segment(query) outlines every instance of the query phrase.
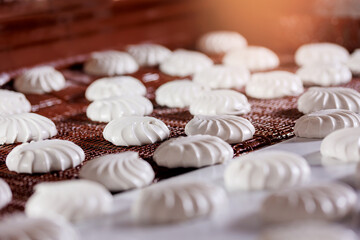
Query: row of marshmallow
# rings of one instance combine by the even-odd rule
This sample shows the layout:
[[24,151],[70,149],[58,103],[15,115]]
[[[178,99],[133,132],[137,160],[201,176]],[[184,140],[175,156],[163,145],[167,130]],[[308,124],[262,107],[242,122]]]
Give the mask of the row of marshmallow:
[[[104,128],[103,135],[105,139],[118,146],[138,146],[163,141],[169,137],[170,133],[168,128],[161,120],[151,117],[128,116],[114,119]],[[238,143],[252,138],[255,131],[255,129],[251,122],[242,117],[229,115],[215,115],[211,116],[197,115],[185,125],[185,133],[189,136],[200,134],[215,136],[231,144]],[[49,119],[34,113],[24,113],[5,116],[0,116],[0,136],[3,144],[8,144],[20,142],[38,141],[55,136],[57,132],[55,124]],[[296,122],[294,130],[297,136],[311,138],[323,138],[335,131],[344,128],[355,128],[360,126],[360,118],[358,114],[349,110],[337,109],[330,109],[311,113],[301,117]],[[345,137],[348,141],[342,141],[337,144],[337,140],[331,142],[329,149],[337,149],[341,152],[341,148],[335,148],[331,145],[350,144],[356,144],[357,135],[355,130],[349,130],[351,134],[346,137],[347,132],[337,138]],[[11,167],[8,169],[20,172],[26,172],[30,173],[34,172],[32,164],[23,164],[30,168],[26,170],[18,170],[19,163],[14,163],[16,167]],[[68,163],[62,166],[74,167],[80,164],[81,160],[77,160],[75,165],[69,158]],[[39,172],[46,172],[54,170],[65,170],[63,169],[53,169],[50,164],[46,164],[49,168]],[[337,157],[346,162],[351,160],[347,160],[347,157]],[[36,146],[33,144],[25,149],[30,149]],[[350,137],[354,139],[355,143],[350,143]],[[35,166],[37,160],[30,159]],[[344,145],[344,149],[348,148],[348,145]],[[19,146],[12,151],[16,152]],[[175,165],[179,163],[172,161]],[[184,167],[190,166],[178,165]],[[9,154],[9,158],[13,155]]]
[[[196,84],[187,80],[179,80],[164,84],[156,91],[156,101],[161,105],[165,105],[171,107],[185,107],[189,106],[189,110],[192,115],[219,115],[230,114],[235,115],[242,114],[246,114],[251,111],[251,107],[245,95],[233,90],[222,90],[200,91],[202,89]],[[298,103],[298,111],[306,113],[327,109],[343,109],[352,111],[358,113],[360,112],[360,94],[355,90],[348,88],[326,88],[312,87],[299,98]],[[89,105],[87,109],[87,114],[88,118],[94,121],[107,122],[119,117],[132,115],[141,116],[152,114],[153,109],[153,105],[147,98],[134,94],[132,95],[125,95],[96,100]],[[293,86],[289,86],[288,92],[276,85],[269,86],[264,84],[258,88],[254,88],[256,92],[262,91],[265,93],[271,93],[271,88],[275,91],[281,91],[285,94],[292,94]],[[96,89],[106,89],[107,87],[103,88],[99,87]]]
[[[92,75],[105,76],[122,75],[136,72],[139,68],[136,62],[136,60],[144,65],[149,65],[153,66],[161,63],[160,70],[168,75],[182,77],[189,76],[195,74],[194,79],[195,82],[206,83],[212,88],[240,88],[249,80],[249,70],[254,71],[259,71],[273,69],[279,65],[279,60],[275,53],[268,49],[261,47],[248,47],[235,50],[227,53],[222,62],[227,66],[213,66],[212,60],[202,53],[186,50],[177,50],[173,52],[160,45],[154,44],[129,45],[128,50],[135,58],[124,52],[113,51],[95,52],[85,64],[84,71]],[[300,47],[295,56],[297,63],[303,67],[299,69],[297,73],[305,84],[313,84],[325,86],[335,85],[351,81],[351,73],[348,67],[344,63],[348,60],[348,65],[354,74],[360,73],[360,51],[355,51],[350,58],[347,50],[338,45],[326,43],[318,43],[316,44],[308,44]],[[18,92],[40,94],[63,89],[66,84],[65,79],[62,74],[51,67],[47,66],[33,68],[26,71],[15,79],[14,87]]]
[[[209,215],[226,206],[226,193],[220,188],[212,184],[196,182],[157,185],[144,189],[133,205],[132,213],[135,221],[148,224],[174,222],[181,221],[197,217]],[[343,184],[335,183],[330,183],[314,186],[290,189],[270,194],[263,202],[260,214],[264,221],[273,222],[284,222],[308,219],[329,220],[339,220],[353,213],[356,207],[357,195],[351,188]],[[71,221],[79,221],[91,217],[111,212],[112,206],[112,197],[101,185],[85,180],[74,180],[54,183],[43,183],[36,186],[34,195],[30,198],[26,206],[26,213],[30,216],[39,217],[64,218]],[[265,151],[260,153],[252,154],[235,159],[225,170],[225,184],[229,190],[234,190],[234,186],[243,190],[279,189],[298,185],[306,181],[309,176],[310,170],[305,160],[298,156],[287,152],[271,151]],[[117,172],[98,165],[93,168],[92,173],[96,173],[95,167],[100,168],[102,172]],[[6,194],[7,185],[2,182],[0,190]],[[184,203],[188,198],[192,199],[191,206]],[[310,203],[315,208],[307,208]],[[169,197],[175,201],[168,202]],[[132,168],[135,172],[141,170]],[[76,195],[77,201],[72,201]]]

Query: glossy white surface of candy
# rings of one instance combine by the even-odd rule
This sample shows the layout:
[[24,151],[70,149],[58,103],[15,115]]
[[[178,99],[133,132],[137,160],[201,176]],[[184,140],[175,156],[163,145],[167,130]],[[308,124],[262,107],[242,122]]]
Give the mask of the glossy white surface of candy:
[[300,94],[304,91],[303,85],[301,79],[296,75],[292,73],[284,71],[271,71],[273,72],[260,73],[256,73],[252,75],[250,81],[246,85],[245,91],[247,95],[254,98],[263,99],[267,99],[278,98],[288,96],[296,96]]
[[181,183],[166,184],[159,186],[152,186],[141,191],[139,196],[136,200],[132,207],[132,215],[134,220],[139,223],[146,224],[160,224],[178,222],[187,220],[199,217],[212,215],[222,208],[226,208],[227,200],[226,194],[223,189],[215,185],[203,182],[179,182]]
[[126,52],[122,52],[113,50],[108,50],[110,51],[96,52],[92,53],[90,59],[85,63],[84,67],[84,71],[90,75],[109,76],[128,74],[136,72],[139,68],[138,64],[132,56]]
[[2,89],[0,89],[0,114],[10,114],[21,113],[30,112],[31,110],[31,105],[29,101],[26,98],[24,94],[13,91]]
[[322,110],[315,112],[310,113],[303,116],[296,120],[296,123],[294,127],[294,131],[295,135],[299,137],[312,138],[323,138],[334,131],[344,128],[355,127],[360,127],[360,115],[354,112],[348,110],[336,109],[329,109],[327,110]]
[[302,66],[296,73],[301,79],[304,85],[315,85],[324,86],[337,85],[347,83],[351,81],[352,77],[351,71],[345,64],[339,63],[317,64],[313,63],[315,64]]
[[200,134],[205,135],[210,135],[218,137],[231,144],[238,143],[252,138],[254,133],[255,133],[255,129],[251,122],[244,118],[238,116],[226,115],[213,115],[209,116],[203,115],[197,115],[185,125],[185,132],[187,136]]
[[32,113],[19,113],[21,114],[5,115],[0,115],[0,144],[10,144],[18,142],[28,142],[34,140],[38,141],[52,137],[57,134],[57,130],[55,124],[49,119],[45,117],[38,114]]
[[207,88],[202,85],[189,80],[174,80],[176,81],[171,81],[164,84],[159,87],[155,92],[157,105],[158,104],[162,106],[166,106],[171,108],[175,107],[182,108],[189,106],[191,102],[192,102],[202,94]]
[[130,151],[116,154],[102,155],[104,156],[97,157],[87,162],[81,169],[79,173],[80,178],[82,178],[100,183],[106,187],[109,191],[121,191],[130,189],[143,187],[150,184],[153,180],[155,175],[153,170],[150,164],[144,160],[140,158],[137,152],[131,152]]
[[24,143],[14,148],[7,156],[6,161],[6,165],[10,171],[14,171],[18,173],[26,173],[30,174],[37,173],[44,173],[64,170],[78,166],[85,158],[84,152],[79,146],[72,142],[65,140],[54,139],[52,140],[44,140],[36,142]]
[[30,217],[63,218],[69,221],[75,222],[110,213],[113,206],[113,196],[100,184],[92,181],[84,180],[67,180],[64,181],[40,183],[35,186],[35,192],[26,203],[25,210],[26,215]]
[[198,47],[200,51],[207,53],[214,54],[220,54],[225,53],[231,50],[247,47],[247,42],[245,38],[240,34],[236,32],[230,31],[213,31],[205,34],[201,36],[197,43],[197,47]]
[[316,64],[317,63],[344,63],[349,59],[349,54],[347,50],[343,47],[339,45],[331,43],[311,43],[300,46],[297,50],[295,54],[295,61],[299,66]]
[[298,100],[298,110],[305,114],[321,110],[330,109],[343,109],[352,111],[360,114],[360,93],[353,89],[348,88],[336,87],[329,88],[321,87],[310,87]]
[[254,46],[249,46],[249,47],[241,49],[234,50],[229,52],[224,56],[223,61],[224,65],[235,66],[246,67],[251,71],[255,71],[268,70],[278,67],[280,62],[278,56],[274,52],[269,49],[264,47]]
[[15,79],[14,84],[14,88],[18,91],[23,93],[42,94],[54,91],[59,91],[65,87],[66,81],[62,73],[56,70],[50,66],[41,66],[30,69],[26,71]]
[[266,197],[261,208],[261,216],[264,221],[271,222],[284,222],[304,220],[317,220],[334,221],[342,219],[352,213],[355,208],[357,201],[357,194],[350,186],[340,183],[332,182],[334,183],[326,183],[299,188],[291,189],[273,193]]
[[29,218],[22,214],[14,214],[3,218],[0,222],[0,239],[5,240],[80,240],[78,234],[69,223],[61,219],[35,218]]
[[246,96],[237,91],[231,90],[213,90],[204,92],[196,99],[190,104],[189,112],[193,115],[223,115],[228,114],[232,115],[245,114],[250,112],[252,106],[248,102]]
[[137,62],[140,66],[146,66],[153,67],[159,65],[171,55],[171,51],[167,48],[161,45],[157,44],[147,43],[142,43],[144,44],[130,45],[127,48],[127,52],[134,57]]
[[233,150],[231,146],[220,138],[208,135],[195,135],[192,136],[172,138],[164,142],[155,150],[153,158],[158,165],[170,168],[183,167],[195,167],[199,168],[205,166],[220,164],[233,158]]
[[1,209],[7,205],[12,199],[12,192],[9,185],[4,180],[0,178],[0,209]]
[[166,125],[161,120],[151,117],[146,117],[131,116],[127,117],[123,117],[115,119],[108,123],[103,132],[104,138],[109,141],[118,146],[139,146],[147,144],[151,144],[157,142],[162,141],[168,138],[170,134],[170,131]]
[[355,163],[360,162],[360,127],[355,128],[346,128],[337,130],[333,132],[325,137],[321,144],[320,150],[322,157],[322,164],[343,163]]
[[122,76],[118,77],[114,77],[102,78],[97,80],[90,84],[85,93],[86,99],[90,101],[98,100],[125,95],[132,94],[140,95],[144,96],[146,93],[146,89],[142,82],[134,77],[128,76]]
[[213,61],[208,57],[206,55],[199,52],[180,49],[175,51],[164,61],[160,64],[160,68],[161,72],[171,76],[176,76],[183,77],[187,76],[192,75],[197,72],[209,67],[213,65]]
[[239,67],[219,65],[215,65],[205,69],[201,71],[194,74],[193,81],[195,82],[211,88],[212,89],[219,89],[236,88],[238,89],[242,87],[249,81],[250,77],[250,73],[248,69],[244,67]]
[[120,97],[114,97],[105,99],[97,100],[91,103],[88,107],[86,111],[87,117],[93,121],[106,122],[110,122],[111,120],[125,116],[142,116],[151,114],[153,110],[153,106],[151,102],[146,98],[142,96],[138,95],[123,95]]
[[310,168],[305,159],[300,156],[290,152],[280,151],[261,151],[263,152],[254,153],[238,157],[231,162],[227,167],[224,174],[225,187],[230,191],[243,190],[241,191],[264,190],[272,190],[292,187],[298,185],[305,183],[310,178]]

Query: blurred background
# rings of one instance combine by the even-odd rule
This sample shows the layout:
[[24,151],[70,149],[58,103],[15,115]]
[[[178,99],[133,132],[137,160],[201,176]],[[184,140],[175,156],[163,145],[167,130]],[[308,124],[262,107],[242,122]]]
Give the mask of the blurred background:
[[293,54],[300,45],[310,42],[333,42],[343,45],[351,51],[360,47],[360,0],[202,0],[46,0],[0,0],[0,72],[16,69],[22,67],[87,53],[97,50],[114,48],[121,49],[128,44],[149,41],[163,44],[172,48],[182,47],[193,48],[196,40],[202,33],[213,30],[236,30],[246,37],[251,45],[262,45],[270,48],[279,53]]

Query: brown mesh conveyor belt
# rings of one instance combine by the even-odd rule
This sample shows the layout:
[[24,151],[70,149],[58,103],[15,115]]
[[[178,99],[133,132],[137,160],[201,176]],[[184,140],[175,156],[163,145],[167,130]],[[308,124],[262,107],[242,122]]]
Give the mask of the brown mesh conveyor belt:
[[[193,168],[187,168],[169,169],[157,166],[152,159],[153,152],[160,143],[136,147],[117,147],[103,139],[102,132],[106,124],[93,122],[87,119],[85,112],[89,103],[84,98],[84,92],[87,85],[95,79],[84,74],[81,70],[81,63],[62,70],[68,81],[68,87],[64,90],[47,95],[26,95],[33,107],[33,111],[50,118],[55,122],[59,133],[54,138],[69,140],[81,146],[85,152],[86,156],[85,162],[97,156],[131,150],[139,152],[141,157],[149,162],[153,167],[156,173],[155,182],[164,179],[194,170]],[[294,136],[293,129],[296,119],[303,115],[296,109],[298,97],[288,97],[274,100],[262,100],[248,99],[252,106],[251,112],[243,116],[252,122],[256,129],[255,136],[251,139],[233,146],[236,156],[269,145],[276,143]],[[23,211],[26,201],[32,193],[35,184],[45,181],[54,181],[77,178],[80,167],[64,171],[45,174],[27,175],[8,171],[5,161],[7,155],[17,144],[0,146],[0,177],[10,184],[13,194],[13,199],[11,203],[0,211],[0,215],[18,211]],[[184,126],[193,116],[185,109],[170,109],[157,106],[154,102],[154,93],[157,87],[163,83],[175,79],[161,73],[156,69],[152,68],[142,69],[132,75],[143,81],[148,91],[147,97],[154,103],[154,111],[151,115],[165,122],[171,130],[171,137],[176,137],[184,135]],[[343,86],[350,87],[360,91],[360,79],[353,79],[352,82]],[[10,82],[2,87],[12,89],[12,83]]]

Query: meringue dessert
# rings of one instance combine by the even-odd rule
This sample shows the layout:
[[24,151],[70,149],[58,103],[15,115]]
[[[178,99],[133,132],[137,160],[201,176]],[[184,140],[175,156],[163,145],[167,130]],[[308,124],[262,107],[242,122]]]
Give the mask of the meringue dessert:
[[127,52],[134,57],[134,58],[140,66],[148,67],[152,67],[156,66],[160,64],[164,61],[171,55],[171,51],[167,48],[163,46],[158,44],[148,43],[142,43],[144,44],[129,45],[127,48]]
[[360,49],[356,49],[350,56],[350,57],[347,62],[346,65],[350,68],[351,72],[355,75],[359,75],[360,73]]
[[30,69],[26,71],[15,79],[14,84],[14,88],[18,91],[23,93],[40,94],[48,93],[49,92],[62,90],[66,86],[66,81],[62,73],[56,70],[50,66],[40,66],[42,67],[37,67]]
[[184,80],[177,80],[168,82],[162,85],[157,89],[155,93],[156,97],[156,103],[162,106],[173,108],[177,107],[180,108],[188,107],[199,95],[208,89],[202,85],[192,81],[186,79]]
[[146,98],[142,96],[138,95],[121,95],[123,96],[103,99],[97,100],[91,103],[86,110],[86,114],[89,119],[93,121],[104,122],[109,122],[112,120],[125,116],[142,116],[151,114],[153,110],[153,106],[151,102]]
[[136,72],[139,68],[138,64],[132,56],[126,52],[122,52],[113,50],[108,50],[110,51],[96,52],[92,53],[90,58],[84,65],[84,70],[87,74],[101,76],[111,76],[128,74]]
[[[9,204],[12,199],[12,192],[9,185],[4,180],[0,178],[0,209],[1,209],[7,205],[8,204]],[[0,231],[0,235],[1,237],[1,233]]]
[[147,144],[151,144],[157,142],[162,141],[168,138],[170,134],[170,131],[166,125],[160,120],[152,117],[147,117],[129,116],[115,119],[108,123],[103,132],[104,138],[112,143],[117,146],[139,146]]
[[14,171],[18,173],[26,173],[30,174],[39,173],[45,173],[55,171],[62,171],[67,169],[76,167],[84,161],[85,157],[84,151],[79,146],[72,142],[65,140],[54,139],[52,140],[44,140],[36,142],[24,143],[14,148],[6,157],[6,165],[10,171]]
[[279,98],[287,96],[297,96],[301,94],[304,90],[301,79],[296,75],[292,73],[284,71],[271,71],[273,72],[260,73],[256,73],[252,75],[250,81],[246,85],[245,91],[248,96],[255,98],[262,99],[266,99]]
[[214,115],[210,116],[202,115],[197,115],[185,125],[185,134],[189,136],[198,134],[215,136],[220,138],[225,141],[231,144],[238,143],[252,138],[254,133],[255,133],[255,129],[251,122],[244,118],[238,116],[226,115]]
[[298,185],[305,183],[310,178],[310,167],[304,158],[296,154],[290,152],[273,150],[267,150],[269,151],[264,151],[247,154],[234,159],[227,167],[224,174],[225,187],[230,191],[243,190],[241,191],[264,190],[272,190],[292,187]]
[[234,88],[239,89],[245,85],[249,81],[250,77],[250,73],[248,69],[244,67],[239,66],[239,67],[219,65],[215,65],[205,69],[194,74],[193,82],[198,83],[211,88],[212,89],[225,89]]
[[327,110],[322,110],[315,112],[310,113],[303,116],[298,119],[294,127],[294,131],[295,135],[299,137],[310,138],[323,138],[335,131],[339,129],[345,128],[356,127],[360,127],[360,115],[354,112],[348,110],[338,109],[329,109]]
[[31,110],[31,105],[29,101],[26,98],[24,94],[13,91],[2,89],[0,89],[0,114],[10,114],[23,113],[30,112]]
[[158,165],[169,168],[186,167],[196,167],[198,168],[215,164],[219,164],[232,159],[233,155],[233,150],[230,145],[218,137],[207,135],[196,135],[192,136],[172,138],[162,143],[154,152],[153,159]]
[[357,202],[357,194],[350,186],[340,183],[332,182],[299,188],[291,189],[273,193],[266,197],[261,208],[261,216],[264,221],[269,222],[284,222],[304,220],[310,220],[335,221],[340,220],[351,214],[355,209]]
[[232,115],[236,115],[249,113],[251,109],[251,105],[249,104],[247,99],[245,95],[244,95],[239,92],[232,90],[213,90],[204,92],[190,104],[189,112],[193,115],[223,115],[227,114]]
[[205,34],[201,36],[197,43],[197,46],[200,51],[211,54],[222,54],[235,49],[239,49],[243,48],[247,46],[247,40],[240,34],[236,32],[232,31],[213,31]]
[[250,46],[242,49],[237,49],[229,52],[224,56],[223,61],[224,65],[239,67],[245,67],[252,71],[260,71],[272,69],[278,67],[280,63],[278,56],[274,52],[267,48],[258,46]]
[[330,88],[310,87],[298,100],[298,110],[305,114],[321,110],[330,109],[343,109],[352,111],[360,114],[360,93],[353,89],[348,88],[336,87]]
[[320,63],[346,63],[349,57],[349,52],[343,47],[337,44],[329,43],[308,43],[310,44],[305,44],[298,48],[295,54],[295,60],[296,64],[300,66],[309,65]]
[[21,114],[5,115],[0,115],[0,145],[5,144],[10,144],[20,142],[28,142],[33,140],[37,141],[49,138],[54,136],[58,133],[55,124],[50,119],[35,113],[19,113]]
[[356,163],[360,162],[360,126],[355,128],[346,128],[337,130],[328,135],[324,139],[321,143],[320,151],[322,156],[322,164],[345,163]]
[[203,182],[181,182],[179,183],[156,185],[152,186],[141,191],[139,196],[136,200],[132,207],[132,215],[135,222],[143,224],[163,224],[183,221],[199,217],[212,215],[222,208],[224,208],[227,202],[227,196],[223,189],[215,185]]
[[208,57],[206,55],[199,52],[182,49],[178,49],[171,54],[167,59],[160,64],[160,71],[168,75],[173,76],[183,77],[192,75],[197,72],[209,67],[213,65],[213,61]]
[[100,184],[92,181],[84,180],[68,180],[64,181],[39,183],[35,187],[35,192],[26,203],[25,210],[26,215],[30,217],[42,217],[55,219],[60,218],[70,221],[76,222],[101,215],[111,213],[113,202],[113,196]]
[[327,87],[327,86],[343,84],[350,82],[352,78],[351,70],[344,64],[340,63],[317,64],[313,63],[315,64],[302,66],[296,73],[301,79],[304,85],[316,85],[323,86]]
[[86,163],[81,169],[79,173],[80,178],[81,178],[97,182],[105,186],[110,191],[114,192],[143,187],[149,185],[153,181],[155,174],[150,164],[144,160],[140,158],[137,152],[121,152],[123,153],[105,155],[100,157],[97,157]]
[[22,214],[14,214],[0,220],[0,239],[5,240],[79,240],[78,234],[72,226],[68,223],[60,219],[52,219],[39,217],[33,218],[29,218]]
[[90,101],[99,100],[108,98],[121,96],[123,95],[134,94],[144,96],[146,93],[146,89],[142,82],[134,77],[126,76],[122,76],[118,77],[112,77],[102,78],[97,80],[90,84],[86,90],[85,95],[86,99]]

